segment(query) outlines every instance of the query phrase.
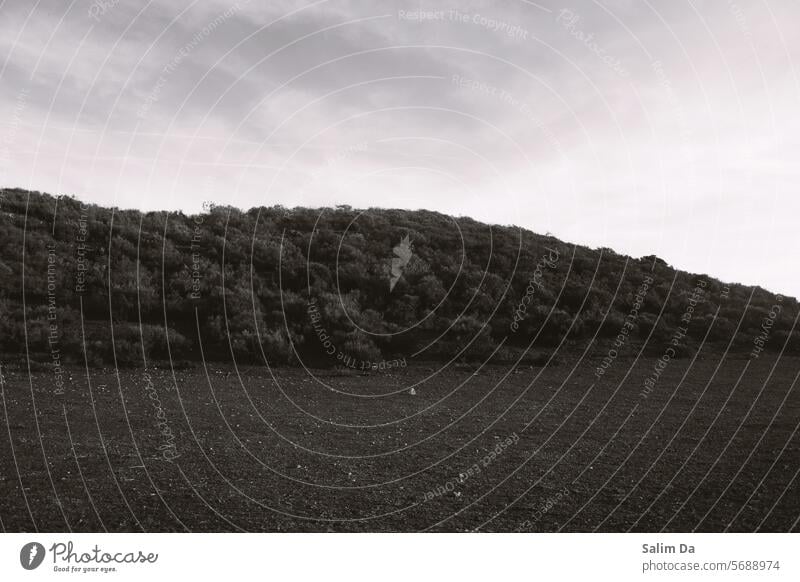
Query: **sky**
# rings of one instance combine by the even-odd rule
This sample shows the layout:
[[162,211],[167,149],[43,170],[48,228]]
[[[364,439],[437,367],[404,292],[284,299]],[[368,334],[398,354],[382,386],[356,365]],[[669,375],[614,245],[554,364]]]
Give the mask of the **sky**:
[[513,224],[591,247],[609,247],[635,257],[656,254],[675,267],[800,297],[799,243],[796,234],[800,148],[800,35],[800,4],[795,0],[642,0],[350,1],[64,1],[0,0],[0,186],[26,188],[122,208],[199,211],[210,202],[246,208],[265,205],[424,208],[501,225]]

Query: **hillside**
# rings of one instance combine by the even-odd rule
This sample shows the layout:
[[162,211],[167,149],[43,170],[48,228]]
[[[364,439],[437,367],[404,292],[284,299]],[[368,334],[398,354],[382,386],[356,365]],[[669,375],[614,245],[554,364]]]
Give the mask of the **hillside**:
[[0,202],[0,350],[12,361],[17,354],[53,364],[146,365],[152,360],[182,363],[205,360],[316,366],[343,365],[358,369],[384,369],[418,360],[538,362],[556,348],[579,349],[593,343],[593,356],[606,363],[644,348],[646,353],[672,358],[694,354],[702,344],[706,350],[728,350],[749,357],[800,345],[800,335],[792,328],[798,312],[797,301],[756,288],[724,284],[706,275],[679,272],[655,257],[630,258],[606,249],[591,250],[514,227],[500,227],[426,211],[336,208],[310,209],[212,207],[197,217],[165,212],[145,213],[86,205],[75,199],[19,190],[4,190]]

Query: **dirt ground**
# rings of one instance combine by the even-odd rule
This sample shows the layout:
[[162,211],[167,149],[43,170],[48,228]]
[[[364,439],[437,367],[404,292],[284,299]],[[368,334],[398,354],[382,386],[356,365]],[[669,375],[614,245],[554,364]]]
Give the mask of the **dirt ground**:
[[546,531],[797,531],[800,517],[800,436],[800,396],[794,382],[800,368],[800,358],[722,359],[719,355],[670,361],[648,394],[643,382],[653,375],[656,359],[617,360],[600,380],[594,375],[598,362],[576,355],[555,366],[440,369],[433,365],[416,364],[369,374],[210,365],[190,370],[69,370],[62,395],[57,389],[52,371],[5,364],[0,419],[0,523],[4,531]]

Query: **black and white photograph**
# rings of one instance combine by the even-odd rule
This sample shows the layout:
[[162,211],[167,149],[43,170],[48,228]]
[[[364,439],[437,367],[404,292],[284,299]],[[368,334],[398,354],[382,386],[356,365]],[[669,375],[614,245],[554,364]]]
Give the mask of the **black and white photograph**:
[[[0,543],[0,578],[27,579],[28,571],[160,577],[171,548],[158,534],[202,534],[194,551],[212,561],[213,533],[282,534],[276,543],[446,543],[439,568],[455,567],[452,552],[491,554],[495,544],[583,544],[602,554],[602,542],[626,545],[620,555],[634,579],[694,573],[700,579],[794,579],[800,527],[800,283],[798,217],[800,210],[800,4],[795,0],[297,0],[0,0]],[[393,559],[415,567],[414,553],[396,546]],[[272,552],[266,538],[232,538]],[[621,571],[600,569],[595,578],[625,580]],[[328,580],[362,580],[336,567]],[[516,534],[512,536],[440,536],[436,534]],[[563,563],[582,561],[563,549]]]

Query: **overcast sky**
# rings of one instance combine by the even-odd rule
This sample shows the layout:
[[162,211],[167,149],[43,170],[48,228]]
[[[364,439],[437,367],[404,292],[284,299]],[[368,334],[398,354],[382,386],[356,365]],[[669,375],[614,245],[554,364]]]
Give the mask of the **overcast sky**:
[[121,207],[199,211],[205,201],[247,208],[258,205],[428,208],[498,224],[514,224],[593,247],[606,246],[635,257],[655,253],[676,267],[800,296],[797,225],[800,206],[800,78],[800,4],[795,0],[730,0],[481,1],[230,1],[74,2],[0,0],[0,185],[23,187]]

